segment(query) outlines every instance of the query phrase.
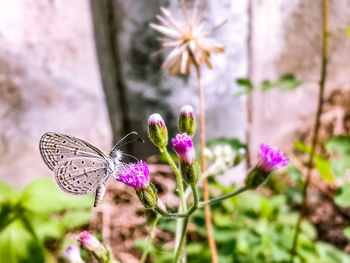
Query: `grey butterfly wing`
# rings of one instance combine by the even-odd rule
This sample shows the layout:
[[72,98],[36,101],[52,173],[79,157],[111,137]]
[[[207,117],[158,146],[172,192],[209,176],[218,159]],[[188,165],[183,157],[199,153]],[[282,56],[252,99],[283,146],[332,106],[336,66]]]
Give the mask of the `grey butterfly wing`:
[[54,178],[56,183],[60,190],[66,193],[74,195],[83,195],[95,192],[99,185],[103,184],[107,180],[108,176],[107,165],[107,161],[101,158],[97,159],[92,159],[83,157],[69,160],[64,163],[60,166],[54,170]]
[[104,153],[94,146],[87,142],[78,138],[64,134],[49,132],[43,135],[40,140],[39,146],[41,155],[45,162],[51,170],[59,167],[67,161],[72,159],[84,157],[83,158],[107,159]]

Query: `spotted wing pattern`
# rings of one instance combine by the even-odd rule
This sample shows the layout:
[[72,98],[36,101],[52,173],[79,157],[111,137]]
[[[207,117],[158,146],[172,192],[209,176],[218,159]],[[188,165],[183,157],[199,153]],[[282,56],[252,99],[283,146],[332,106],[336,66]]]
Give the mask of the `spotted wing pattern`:
[[41,154],[45,162],[51,170],[53,170],[59,167],[67,161],[79,158],[104,159],[108,158],[100,150],[89,143],[85,141],[72,136],[66,135],[64,134],[48,132],[43,135],[40,140],[39,146]]
[[55,176],[54,177],[56,183],[61,190],[66,193],[76,195],[82,195],[91,193],[96,191],[97,187],[102,184],[106,181],[108,177],[107,166],[107,161],[101,158],[100,159],[79,158],[67,160],[57,168],[54,171]]

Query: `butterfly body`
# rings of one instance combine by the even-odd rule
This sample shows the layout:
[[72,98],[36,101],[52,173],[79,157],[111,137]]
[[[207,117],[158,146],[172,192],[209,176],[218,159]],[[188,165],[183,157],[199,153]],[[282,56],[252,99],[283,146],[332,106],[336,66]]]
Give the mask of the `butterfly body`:
[[110,176],[115,178],[117,173],[122,169],[124,165],[121,161],[122,153],[115,145],[109,157],[96,147],[85,141],[75,137],[59,133],[48,132],[41,137],[39,146],[42,157],[49,168],[54,171],[54,179],[59,189],[66,193],[74,195],[83,195],[96,192],[95,207],[101,202],[106,188],[105,183]]

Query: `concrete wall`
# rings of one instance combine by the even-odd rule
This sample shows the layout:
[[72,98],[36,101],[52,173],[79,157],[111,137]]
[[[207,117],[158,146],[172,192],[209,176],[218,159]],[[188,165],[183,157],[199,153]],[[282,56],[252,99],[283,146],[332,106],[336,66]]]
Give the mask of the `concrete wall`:
[[[0,0],[0,180],[21,186],[38,177],[52,175],[41,159],[38,149],[38,142],[42,133],[52,130],[66,132],[85,139],[106,151],[112,146],[112,135],[96,57],[89,1],[81,0],[64,1],[60,0]],[[253,93],[252,153],[253,159],[257,156],[257,147],[260,142],[272,143],[282,147],[290,146],[295,138],[295,131],[304,127],[306,122],[311,123],[316,107],[320,69],[321,35],[321,1],[251,0],[252,6],[252,55],[251,75],[256,88],[266,79],[274,80],[286,73],[292,73],[304,83],[295,91],[272,90],[264,93],[257,91]],[[183,104],[192,104],[198,113],[198,96],[195,75],[188,77],[170,77],[159,69],[165,55],[151,56],[152,52],[161,49],[155,38],[158,34],[147,26],[159,12],[159,4],[173,11],[178,8],[178,1],[144,1],[128,0],[118,2],[119,36],[123,75],[127,87],[132,127],[146,136],[146,118],[152,112],[160,112],[167,121],[171,135],[175,135],[177,114]],[[213,56],[214,71],[204,68],[202,72],[206,99],[207,137],[212,139],[219,136],[236,137],[244,141],[246,125],[245,97],[234,97],[238,90],[234,80],[238,77],[246,77],[248,65],[247,47],[248,25],[248,1],[236,1],[230,0],[214,1],[208,0],[206,16],[211,27],[227,19],[227,23],[212,36],[226,46],[226,53]],[[350,2],[346,0],[334,0],[329,2],[330,54],[326,92],[337,89],[349,89],[350,42],[344,29],[350,25]],[[142,155],[154,148],[148,143],[137,149]]]

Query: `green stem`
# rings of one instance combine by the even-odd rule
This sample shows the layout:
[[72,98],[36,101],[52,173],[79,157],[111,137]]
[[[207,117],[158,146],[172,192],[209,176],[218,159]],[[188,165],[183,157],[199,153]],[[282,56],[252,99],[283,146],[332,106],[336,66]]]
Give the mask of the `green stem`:
[[154,212],[155,211],[160,214],[163,218],[170,219],[172,219],[183,218],[187,216],[187,212],[185,213],[170,213],[166,211],[165,211],[158,206],[155,206],[154,208]]
[[160,149],[160,151],[166,159],[174,171],[176,177],[178,189],[181,202],[181,206],[183,209],[184,212],[186,209],[186,203],[183,194],[183,186],[181,174],[178,168],[169,154],[165,146],[158,149]]
[[182,253],[183,246],[185,241],[185,238],[187,227],[190,217],[195,210],[199,207],[199,199],[198,190],[196,186],[191,186],[193,193],[194,200],[194,204],[186,213],[186,217],[184,218],[181,232],[179,244],[176,250],[174,261],[174,263],[177,263]]
[[229,194],[224,195],[219,197],[208,200],[209,201],[200,202],[199,207],[202,207],[208,205],[212,205],[217,203],[228,198],[235,196],[249,189],[248,187],[244,186],[233,192]]
[[150,234],[147,240],[147,246],[145,250],[144,250],[141,258],[140,263],[144,263],[146,260],[150,250],[150,247],[151,243],[153,240],[154,239],[156,226],[159,220],[159,216],[158,213],[156,218],[153,222],[152,221]]

